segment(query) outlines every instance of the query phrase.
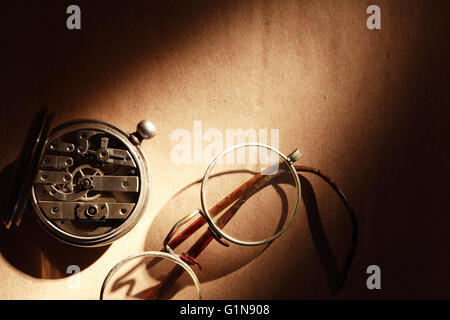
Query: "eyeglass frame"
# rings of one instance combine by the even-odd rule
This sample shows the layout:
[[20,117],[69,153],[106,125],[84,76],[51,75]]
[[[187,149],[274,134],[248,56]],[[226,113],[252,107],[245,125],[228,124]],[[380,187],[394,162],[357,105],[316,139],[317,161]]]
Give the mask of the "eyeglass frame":
[[[202,300],[202,289],[197,276],[191,267],[182,259],[180,254],[175,253],[169,244],[180,227],[193,219],[196,215],[200,215],[204,219],[208,225],[211,236],[223,245],[227,246],[222,239],[223,238],[235,244],[245,246],[257,246],[267,244],[272,242],[283,234],[292,224],[296,216],[300,206],[301,196],[301,184],[294,164],[301,156],[300,150],[296,149],[290,154],[286,156],[278,150],[268,145],[260,143],[246,143],[233,146],[223,151],[212,160],[206,170],[202,180],[200,196],[202,209],[198,209],[176,222],[170,230],[163,242],[164,247],[168,252],[158,251],[148,251],[126,257],[116,264],[108,273],[103,282],[100,294],[100,300],[102,300],[105,288],[110,277],[125,263],[133,259],[146,256],[150,256],[169,259],[182,267],[192,278],[197,290],[199,300]],[[228,235],[222,231],[214,222],[206,205],[205,194],[205,187],[212,169],[216,164],[218,160],[228,153],[236,149],[244,147],[254,147],[264,147],[265,148],[274,152],[285,162],[294,178],[297,191],[297,200],[291,217],[288,223],[277,233],[271,237],[260,241],[244,241]],[[235,203],[241,198],[245,196],[244,195],[231,202]],[[191,234],[188,237],[198,230],[201,226]],[[184,230],[187,231],[192,225]]]

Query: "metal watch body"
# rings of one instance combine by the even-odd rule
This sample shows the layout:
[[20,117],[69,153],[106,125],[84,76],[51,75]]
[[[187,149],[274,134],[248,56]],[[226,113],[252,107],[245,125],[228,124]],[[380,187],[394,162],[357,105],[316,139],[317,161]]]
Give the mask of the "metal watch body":
[[[154,136],[154,128],[150,122],[141,122],[136,133],[128,134],[109,124],[95,120],[76,120],[60,125],[52,130],[47,140],[31,189],[31,201],[38,218],[44,229],[59,240],[72,245],[87,247],[106,245],[123,236],[135,226],[144,212],[150,189],[150,177],[146,159],[140,145],[141,140]],[[153,130],[149,130],[150,125]]]

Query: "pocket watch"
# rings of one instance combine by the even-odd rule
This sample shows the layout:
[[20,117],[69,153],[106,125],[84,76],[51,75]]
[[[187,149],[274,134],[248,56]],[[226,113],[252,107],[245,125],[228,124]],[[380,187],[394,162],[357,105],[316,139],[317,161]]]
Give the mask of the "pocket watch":
[[72,245],[85,247],[100,246],[108,244],[124,235],[136,225],[144,211],[150,189],[150,177],[146,159],[140,145],[143,140],[152,138],[156,132],[153,124],[146,119],[138,123],[136,132],[129,134],[110,124],[96,120],[81,119],[64,123],[50,130],[53,114],[46,108],[42,108],[35,117],[26,138],[19,157],[14,164],[9,199],[9,210],[1,215],[7,229],[14,225],[19,225],[30,201],[41,226],[58,240]]

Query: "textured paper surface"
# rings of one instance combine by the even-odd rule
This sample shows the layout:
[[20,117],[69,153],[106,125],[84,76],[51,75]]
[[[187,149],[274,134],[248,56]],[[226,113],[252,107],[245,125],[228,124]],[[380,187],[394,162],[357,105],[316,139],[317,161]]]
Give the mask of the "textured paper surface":
[[[140,223],[127,235],[107,248],[95,249],[72,248],[55,242],[35,223],[31,212],[26,216],[22,227],[10,231],[0,230],[0,299],[96,299],[104,276],[117,261],[132,253],[161,249],[163,239],[173,222],[200,206],[197,185],[181,194],[176,193],[202,177],[207,164],[175,165],[169,155],[175,143],[170,138],[173,131],[182,128],[193,134],[195,121],[202,121],[203,129],[279,129],[280,150],[286,154],[296,147],[302,151],[301,163],[323,169],[342,187],[356,211],[360,226],[360,238],[353,266],[346,284],[336,298],[449,298],[449,283],[448,149],[442,145],[448,138],[448,1],[374,1],[381,8],[382,30],[368,30],[366,9],[372,1],[194,1],[179,3],[175,1],[105,2],[77,1],[82,11],[82,30],[69,32],[65,27],[67,3],[57,1],[2,5],[2,71],[0,131],[1,145],[0,167],[15,160],[35,110],[46,104],[56,110],[55,125],[77,118],[97,118],[132,133],[140,120],[149,118],[157,127],[157,137],[143,145],[151,169],[152,187],[148,207]],[[314,190],[326,239],[317,244],[312,235],[320,226],[302,207],[292,228],[257,257],[254,251],[233,251],[216,244],[211,245],[210,255],[216,256],[216,268],[201,279],[205,298],[217,299],[264,298],[332,298],[324,265],[342,265],[350,244],[350,225],[342,205],[332,191],[317,178],[305,174]],[[382,269],[382,290],[371,291],[366,288],[366,268],[374,263]],[[80,289],[69,290],[66,268],[73,263],[82,267]],[[322,252],[327,243],[336,260]],[[8,183],[2,183],[2,190],[8,189]],[[220,261],[229,261],[222,269]]]

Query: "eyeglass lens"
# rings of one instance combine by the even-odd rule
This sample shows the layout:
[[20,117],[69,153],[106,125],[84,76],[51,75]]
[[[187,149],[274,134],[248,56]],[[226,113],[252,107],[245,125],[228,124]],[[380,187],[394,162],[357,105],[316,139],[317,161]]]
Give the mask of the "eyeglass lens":
[[253,180],[253,186],[249,192],[218,214],[211,217],[218,229],[225,234],[240,241],[257,242],[269,239],[283,230],[291,221],[298,199],[298,189],[295,178],[289,169],[286,161],[275,151],[261,146],[250,146],[246,145],[232,150],[218,158],[214,166],[209,172],[208,179],[204,187],[204,194],[206,205],[210,207],[220,201],[249,180]]

